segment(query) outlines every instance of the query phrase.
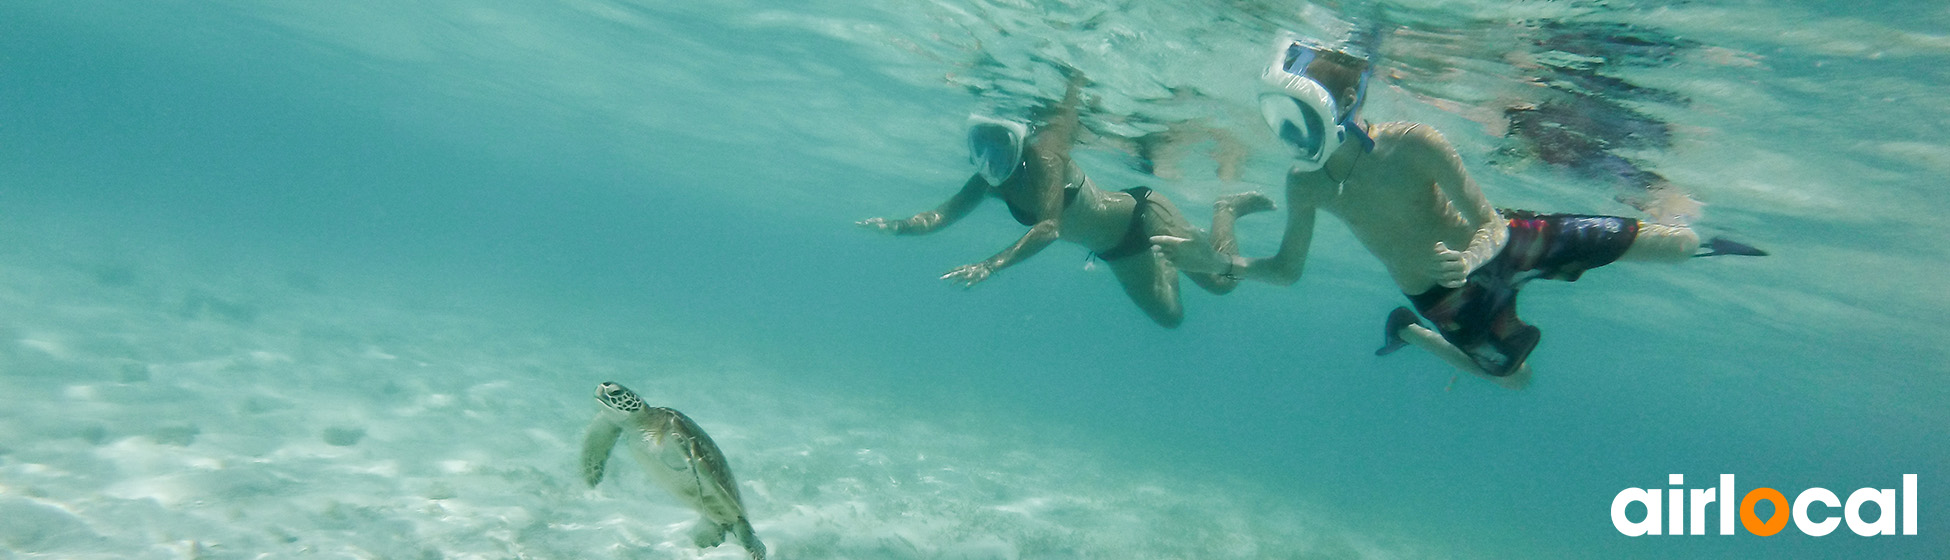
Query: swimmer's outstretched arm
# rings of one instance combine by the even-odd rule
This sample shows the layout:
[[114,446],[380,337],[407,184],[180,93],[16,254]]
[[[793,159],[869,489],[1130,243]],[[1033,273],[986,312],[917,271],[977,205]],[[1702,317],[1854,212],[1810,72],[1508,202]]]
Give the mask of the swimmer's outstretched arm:
[[1282,286],[1292,285],[1302,277],[1317,219],[1318,207],[1338,194],[1338,183],[1328,178],[1325,172],[1289,173],[1287,195],[1289,209],[1288,222],[1279,248],[1273,256],[1264,258],[1233,257],[1235,269],[1234,275]]
[[937,208],[902,220],[892,220],[884,218],[871,218],[855,222],[859,226],[898,235],[922,235],[930,233],[947,226],[966,216],[983,201],[989,189],[987,184],[980,175],[973,175],[960,191]]
[[1402,149],[1416,151],[1408,158],[1427,179],[1435,183],[1450,203],[1475,230],[1467,247],[1459,252],[1438,241],[1433,248],[1435,258],[1433,276],[1443,287],[1461,287],[1469,274],[1495,256],[1507,241],[1508,233],[1507,222],[1500,217],[1477,185],[1469,176],[1459,155],[1440,133],[1427,126],[1416,126],[1403,133]]
[[1297,282],[1303,273],[1317,219],[1318,207],[1336,193],[1338,185],[1319,172],[1289,174],[1287,192],[1289,216],[1280,247],[1272,257],[1258,258],[1221,254],[1208,245],[1192,239],[1169,236],[1155,236],[1150,239],[1165,258],[1182,271],[1223,275],[1284,286]]
[[1058,219],[1046,219],[1032,226],[1029,231],[1014,244],[986,260],[976,263],[959,267],[945,274],[940,278],[965,287],[970,287],[984,280],[994,272],[1028,259],[1050,245],[1059,238],[1060,231]]

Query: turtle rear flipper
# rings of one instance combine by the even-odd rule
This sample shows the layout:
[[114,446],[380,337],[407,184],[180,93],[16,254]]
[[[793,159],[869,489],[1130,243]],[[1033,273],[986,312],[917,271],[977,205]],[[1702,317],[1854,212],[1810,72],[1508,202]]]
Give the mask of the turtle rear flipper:
[[723,543],[729,527],[715,523],[708,519],[700,518],[690,534],[695,546],[699,548],[712,548]]
[[737,537],[742,547],[747,550],[752,560],[765,560],[767,552],[764,544],[757,538],[751,525],[747,519],[741,518],[731,526],[732,533]]

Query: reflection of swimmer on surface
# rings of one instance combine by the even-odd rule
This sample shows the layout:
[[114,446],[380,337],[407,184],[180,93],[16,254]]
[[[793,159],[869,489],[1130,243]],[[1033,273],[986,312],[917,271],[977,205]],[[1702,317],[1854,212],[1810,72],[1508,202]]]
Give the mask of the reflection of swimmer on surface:
[[[1206,233],[1192,226],[1163,195],[1143,186],[1116,192],[1100,190],[1068,155],[1081,127],[1078,115],[1082,78],[1073,72],[1063,101],[1043,111],[1035,125],[972,115],[969,134],[971,158],[979,169],[956,194],[938,208],[903,219],[872,218],[858,222],[861,226],[900,235],[920,235],[934,232],[966,216],[989,195],[1001,199],[1016,220],[1031,229],[1014,244],[986,260],[956,268],[941,277],[962,286],[973,286],[1000,270],[1026,260],[1060,238],[1084,246],[1109,265],[1128,296],[1158,324],[1175,328],[1183,319],[1178,289],[1177,270],[1150,249],[1150,237],[1161,235],[1197,240],[1209,250],[1229,256],[1237,252],[1230,240],[1233,218],[1272,207],[1270,200],[1256,194],[1229,196],[1215,204],[1212,240],[1208,245]],[[1227,293],[1237,284],[1235,279],[1215,274],[1188,274],[1196,284],[1214,293]]]
[[1682,50],[1695,45],[1642,27],[1618,24],[1547,22],[1533,29],[1545,35],[1533,42],[1542,52],[1522,67],[1528,69],[1529,79],[1542,86],[1543,99],[1513,104],[1504,111],[1508,137],[1516,142],[1499,150],[1496,156],[1500,162],[1513,163],[1534,158],[1579,178],[1612,186],[1619,194],[1614,198],[1668,223],[1686,223],[1697,216],[1699,203],[1658,173],[1645,169],[1627,154],[1671,147],[1671,125],[1632,107],[1627,102],[1684,105],[1688,100],[1677,92],[1638,85],[1606,73],[1609,68],[1666,64]]
[[1612,151],[1618,149],[1664,149],[1669,145],[1667,125],[1605,100],[1588,97],[1572,97],[1534,105],[1524,104],[1507,108],[1509,137],[1521,140],[1522,147],[1505,147],[1496,154],[1504,159],[1532,157],[1563,170],[1577,178],[1611,186],[1618,194],[1614,199],[1646,213],[1660,223],[1685,224],[1698,218],[1702,204],[1658,173],[1641,168],[1637,163]]
[[[1090,126],[1096,144],[1114,147],[1134,157],[1131,164],[1135,170],[1167,180],[1184,179],[1181,162],[1201,147],[1215,166],[1214,173],[1219,180],[1230,182],[1238,181],[1246,162],[1248,147],[1230,129],[1214,124],[1211,116],[1186,118],[1161,117],[1145,113],[1115,113],[1093,106],[1087,123],[1114,125],[1123,130],[1110,130],[1111,126]],[[1161,107],[1193,112],[1219,105],[1216,100],[1193,88],[1173,88],[1169,98],[1143,100],[1149,107]]]
[[[1527,386],[1530,372],[1523,362],[1539,340],[1539,331],[1515,317],[1515,294],[1525,281],[1538,278],[1573,281],[1585,270],[1618,261],[1681,261],[1699,255],[1700,241],[1692,229],[1603,216],[1548,215],[1495,209],[1469,176],[1453,146],[1426,124],[1398,122],[1367,125],[1357,119],[1371,71],[1368,60],[1296,41],[1286,46],[1264,76],[1271,89],[1260,97],[1263,116],[1295,158],[1287,181],[1288,223],[1279,251],[1269,258],[1218,254],[1189,239],[1161,236],[1153,239],[1173,264],[1185,270],[1234,275],[1284,285],[1297,281],[1303,272],[1318,209],[1339,216],[1365,248],[1382,262],[1397,284],[1436,329],[1421,326],[1414,313],[1400,308],[1390,316],[1382,355],[1411,343],[1463,370],[1510,388]],[[1757,254],[1751,247],[1716,239],[1707,254]]]

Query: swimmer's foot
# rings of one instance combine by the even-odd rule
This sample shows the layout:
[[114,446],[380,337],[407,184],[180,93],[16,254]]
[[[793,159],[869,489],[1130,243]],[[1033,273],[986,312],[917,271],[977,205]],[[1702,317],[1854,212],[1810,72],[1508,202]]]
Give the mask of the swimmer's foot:
[[1723,237],[1714,237],[1705,243],[1706,251],[1693,256],[1704,257],[1728,255],[1745,256],[1768,256],[1768,252],[1746,244],[1730,240]]
[[1419,324],[1419,319],[1416,314],[1405,307],[1398,307],[1390,313],[1385,326],[1383,346],[1374,352],[1376,356],[1384,356],[1392,353],[1409,344],[1399,333],[1410,325]]
[[1272,199],[1256,191],[1221,196],[1215,203],[1215,207],[1231,209],[1236,217],[1240,217],[1264,211],[1274,210],[1276,206]]

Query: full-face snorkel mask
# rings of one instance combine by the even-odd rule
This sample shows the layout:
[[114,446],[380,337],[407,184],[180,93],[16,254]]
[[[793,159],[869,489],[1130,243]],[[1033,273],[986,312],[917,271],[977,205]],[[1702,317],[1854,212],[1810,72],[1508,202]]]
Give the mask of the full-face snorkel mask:
[[992,186],[999,186],[1011,176],[1022,165],[1024,147],[1028,133],[1027,125],[1018,121],[1005,120],[971,114],[968,120],[968,144],[970,161],[977,169],[977,173]]
[[1297,40],[1286,39],[1275,59],[1262,76],[1270,90],[1260,95],[1259,100],[1262,116],[1278,138],[1293,154],[1295,170],[1308,172],[1320,169],[1339,146],[1351,137],[1361,142],[1364,150],[1373,150],[1373,142],[1354,120],[1354,116],[1365,100],[1368,82],[1373,70],[1371,65],[1361,73],[1353,103],[1343,110],[1326,87],[1306,73],[1309,65],[1319,56],[1319,49]]

